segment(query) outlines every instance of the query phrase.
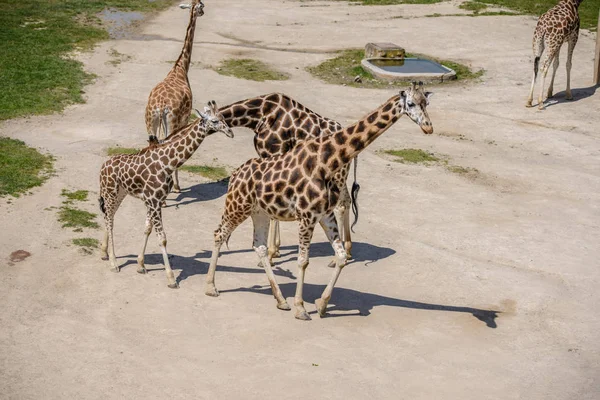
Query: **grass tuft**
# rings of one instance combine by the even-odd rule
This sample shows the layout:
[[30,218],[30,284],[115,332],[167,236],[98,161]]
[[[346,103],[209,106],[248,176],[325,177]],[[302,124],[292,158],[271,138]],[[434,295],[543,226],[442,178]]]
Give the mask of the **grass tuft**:
[[87,190],[79,190],[71,192],[65,189],[63,189],[61,193],[61,196],[68,198],[62,203],[65,204],[71,204],[75,201],[85,201],[87,200],[88,192]]
[[290,79],[288,75],[272,69],[266,64],[258,60],[246,59],[229,59],[224,61],[215,69],[220,75],[233,76],[242,79],[257,81],[276,80],[285,80]]
[[[404,87],[409,82],[403,81],[389,81],[378,79],[362,67],[361,61],[364,57],[364,49],[346,49],[338,52],[337,56],[326,61],[316,66],[308,67],[306,70],[316,77],[328,83],[355,87],[372,88]],[[410,54],[406,53],[407,58],[417,57],[429,59],[437,62],[455,71],[457,80],[464,80],[477,79],[483,75],[484,69],[474,72],[466,66],[456,62],[434,58],[426,55],[418,54]],[[357,75],[362,82],[354,82]]]
[[481,11],[487,8],[487,5],[483,3],[476,1],[467,1],[459,5],[459,8],[462,9],[466,10],[471,11],[475,14],[477,14]]
[[229,175],[225,167],[216,166],[198,165],[184,165],[179,169],[181,170],[200,175],[208,179],[215,181],[219,181],[224,179],[228,177]]
[[54,158],[50,155],[41,154],[37,150],[27,146],[23,141],[2,137],[0,140],[0,196],[10,195],[16,197],[34,187],[41,186],[49,177],[53,171],[53,164]]
[[122,155],[125,154],[137,154],[140,150],[141,149],[131,148],[122,147],[116,146],[118,147],[110,147],[106,149],[106,152],[108,156]]
[[94,221],[96,214],[81,210],[72,207],[66,206],[62,206],[58,214],[58,221],[62,223],[62,227],[85,228],[99,228],[99,225]]
[[90,248],[96,248],[99,246],[99,242],[97,239],[91,238],[77,238],[72,240],[73,244],[78,246]]
[[398,158],[394,161],[405,163],[424,163],[437,162],[441,160],[432,153],[419,149],[407,148],[409,149],[391,150],[387,150],[383,152],[386,154],[391,155]]

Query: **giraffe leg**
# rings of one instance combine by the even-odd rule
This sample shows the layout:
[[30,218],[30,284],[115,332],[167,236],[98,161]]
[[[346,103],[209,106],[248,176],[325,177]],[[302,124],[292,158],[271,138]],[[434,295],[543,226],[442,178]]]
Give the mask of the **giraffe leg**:
[[167,251],[167,239],[163,228],[162,219],[162,214],[160,206],[160,201],[156,201],[155,203],[147,203],[148,211],[152,223],[156,232],[163,257],[164,264],[168,282],[168,287],[173,289],[179,287],[175,279],[174,274],[171,268]]
[[559,65],[559,54],[558,52],[554,58],[553,65],[553,70],[551,79],[550,84],[548,88],[547,94],[547,98],[552,98],[553,96],[553,86],[555,78],[556,73]]
[[274,245],[275,253],[274,251],[273,256],[274,258],[278,258],[281,256],[280,253],[281,236],[280,233],[280,222],[276,220],[275,235],[274,241]]
[[534,64],[534,70],[532,76],[532,80],[529,95],[527,100],[526,107],[532,107],[532,103],[533,99],[535,84],[537,77],[539,69],[539,61],[544,50],[544,44],[543,37],[537,33],[537,30],[534,34],[533,42]]
[[268,215],[262,211],[256,211],[252,214],[253,226],[254,224],[253,247],[261,262],[267,275],[274,296],[277,301],[277,308],[284,310],[290,310],[290,307],[283,296],[278,284],[277,283],[271,267],[267,246],[268,232],[273,231],[271,221]]
[[226,242],[234,230],[244,221],[248,218],[249,214],[241,214],[236,216],[234,213],[231,214],[227,212],[227,205],[226,210],[222,218],[222,222],[221,223],[214,233],[214,245],[210,263],[206,278],[205,294],[212,297],[218,297],[219,293],[215,285],[215,274],[221,246]]
[[302,219],[304,220],[300,220],[299,239],[298,270],[298,276],[294,301],[294,305],[296,310],[295,314],[295,318],[301,320],[311,320],[311,318],[304,307],[303,294],[303,288],[305,273],[305,271],[309,263],[309,248],[314,230],[314,222]]
[[144,258],[148,240],[150,234],[152,230],[152,226],[151,217],[149,213],[147,214],[145,225],[144,236],[144,244],[141,252],[138,256],[137,260],[138,266],[137,272],[141,274],[145,274],[148,272],[145,268]]
[[103,239],[101,245],[101,259],[105,261],[109,260],[108,251],[107,252],[108,246],[108,230],[105,224],[105,229],[103,235]]
[[176,193],[180,193],[181,191],[179,183],[178,174],[178,170],[176,169],[173,174],[174,181],[174,185],[172,191],[172,192]]
[[101,248],[102,259],[110,261],[110,270],[113,272],[119,272],[119,268],[116,259],[114,248],[114,239],[113,235],[114,217],[122,201],[126,195],[125,190],[116,190],[116,193],[110,194],[101,191],[104,202],[104,209],[105,231]]
[[[277,251],[276,246],[276,237],[278,224],[278,220],[271,219],[269,225],[268,232],[267,245],[267,249],[268,259],[271,266],[274,265],[272,259],[274,258]],[[259,262],[259,266],[263,266],[262,259]]]
[[551,52],[549,51],[544,61],[542,68],[542,76],[540,93],[538,99],[538,109],[543,111],[544,107],[544,96],[543,98],[544,92],[545,81],[549,68],[550,64],[553,60],[555,56],[556,52]]
[[328,237],[336,254],[336,265],[331,278],[320,298],[315,301],[315,304],[320,317],[324,317],[326,313],[326,309],[332,293],[333,289],[342,270],[346,264],[347,260],[347,256],[340,240],[335,222],[330,215],[323,218],[320,222]]
[[570,79],[570,75],[572,64],[572,57],[574,49],[578,39],[578,31],[568,40],[568,53],[566,65],[567,76],[566,99],[569,100],[574,100],[571,92]]

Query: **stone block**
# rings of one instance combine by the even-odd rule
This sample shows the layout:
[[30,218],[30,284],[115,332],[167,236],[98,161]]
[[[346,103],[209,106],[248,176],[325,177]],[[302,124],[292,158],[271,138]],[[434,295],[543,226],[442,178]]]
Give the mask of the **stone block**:
[[390,43],[368,43],[365,47],[365,59],[374,58],[384,58],[403,59],[405,56],[405,50],[397,45]]

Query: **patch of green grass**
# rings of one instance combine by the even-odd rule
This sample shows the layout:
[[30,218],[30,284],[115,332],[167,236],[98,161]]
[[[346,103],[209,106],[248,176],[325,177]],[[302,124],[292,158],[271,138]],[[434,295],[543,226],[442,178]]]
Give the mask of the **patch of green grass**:
[[106,152],[108,156],[120,155],[125,154],[137,154],[140,150],[141,149],[131,148],[122,147],[116,146],[118,147],[110,147],[106,149]]
[[68,57],[75,50],[89,50],[97,41],[108,39],[108,33],[100,27],[98,19],[95,14],[107,7],[123,10],[147,11],[161,9],[174,3],[170,0],[109,0],[101,1],[77,0],[45,1],[35,0],[31,2],[16,0],[1,0],[0,5],[0,42],[2,48],[0,52],[0,120],[33,114],[46,114],[62,110],[66,105],[83,102],[83,88],[94,76],[83,71],[83,64]]
[[387,150],[383,152],[386,154],[391,155],[398,158],[394,161],[405,163],[424,163],[437,162],[441,160],[432,153],[419,149],[407,148],[409,149],[391,150]]
[[[339,51],[337,56],[326,61],[316,66],[308,67],[307,71],[318,78],[328,83],[335,84],[366,88],[378,88],[401,87],[406,86],[407,82],[403,81],[395,81],[391,82],[376,78],[362,67],[361,61],[364,57],[364,49],[350,49]],[[464,80],[480,78],[484,74],[484,69],[474,72],[465,65],[451,61],[439,59],[425,55],[407,53],[406,57],[426,58],[435,61],[452,69],[456,72],[457,80]],[[355,82],[356,76],[360,78],[361,82]]]
[[465,167],[454,165],[449,165],[445,168],[449,171],[456,174],[463,175],[469,175],[473,176],[478,174],[479,172],[477,169],[469,167]]
[[62,223],[62,227],[85,228],[99,228],[99,225],[94,221],[96,214],[81,210],[72,207],[66,206],[62,206],[58,214],[58,221]]
[[215,181],[219,181],[224,179],[228,177],[229,175],[227,171],[224,167],[218,166],[196,165],[184,165],[179,169],[181,170],[200,175],[204,177]]
[[487,8],[487,5],[483,3],[476,1],[467,1],[459,5],[459,8],[462,9],[466,10],[471,11],[475,14],[477,14],[481,11]]
[[251,59],[226,59],[215,69],[220,75],[233,76],[242,79],[257,81],[276,80],[285,80],[290,79],[288,75],[272,69],[266,64],[260,61]]
[[96,248],[99,246],[99,242],[97,239],[91,238],[77,238],[72,240],[73,244],[78,246],[90,248]]
[[88,192],[87,190],[79,190],[71,192],[65,189],[63,189],[61,193],[61,196],[66,197],[66,200],[62,203],[65,204],[71,204],[75,201],[85,201],[87,200]]
[[16,197],[34,187],[41,186],[49,177],[53,171],[53,164],[54,158],[50,155],[45,155],[30,147],[21,141],[4,137],[0,137],[0,196],[11,195]]

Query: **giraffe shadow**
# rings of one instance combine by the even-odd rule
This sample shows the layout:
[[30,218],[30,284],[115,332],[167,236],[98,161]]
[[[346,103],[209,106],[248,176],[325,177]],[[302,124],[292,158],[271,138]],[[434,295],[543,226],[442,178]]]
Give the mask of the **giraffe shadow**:
[[[327,317],[364,316],[368,316],[375,307],[381,306],[396,307],[421,310],[453,312],[470,314],[490,328],[497,328],[496,318],[502,311],[480,309],[476,308],[428,303],[399,299],[335,286],[332,297],[327,309]],[[304,300],[313,303],[315,299],[319,298],[326,286],[305,283],[303,287]],[[252,287],[226,290],[221,290],[220,293],[235,292],[247,292],[273,296],[270,286],[265,287],[256,285]],[[285,283],[279,286],[285,298],[295,296],[296,283]],[[308,313],[316,315],[316,310]],[[348,311],[356,311],[349,314]]]
[[[227,193],[228,184],[228,180],[224,179],[216,182],[200,183],[182,190],[180,193],[171,193],[167,201],[167,207],[180,206],[200,202],[213,200],[221,197]],[[173,195],[177,196],[173,199]]]
[[[178,284],[190,277],[196,275],[207,275],[209,264],[206,262],[198,261],[197,258],[204,258],[209,259],[211,256],[211,251],[203,251],[193,256],[185,257],[170,254],[169,258],[173,271],[180,271],[176,279]],[[160,271],[164,271],[162,254],[146,254],[145,259],[145,267],[148,272]],[[216,271],[240,273],[251,273],[264,274],[264,270],[257,266],[252,268],[218,265]],[[288,269],[284,269],[276,266],[273,270],[274,274],[280,276],[292,279],[296,279],[295,275]],[[129,255],[117,257],[118,259],[125,258],[128,260],[119,266],[121,269],[130,265],[137,266],[137,255]]]
[[600,86],[600,85],[595,85],[585,88],[580,88],[572,89],[573,100],[566,100],[566,90],[554,94],[552,98],[547,99],[546,102],[547,102],[545,107],[549,107],[554,106],[560,104],[571,102],[576,102],[592,96],[594,95],[596,91]]
[[[382,247],[367,243],[359,242],[353,242],[352,252],[353,258],[349,260],[348,265],[354,263],[361,262],[365,262],[366,265],[391,256],[397,252],[390,248]],[[319,257],[334,256],[334,252],[329,242],[320,242],[316,243],[311,243],[309,253],[309,257]],[[273,260],[276,267],[290,261],[288,257],[298,253],[298,245],[280,246],[281,257]],[[231,250],[221,250],[220,255],[254,252],[255,251],[251,248]],[[212,252],[205,252],[207,255],[199,255],[200,258],[210,258]]]

